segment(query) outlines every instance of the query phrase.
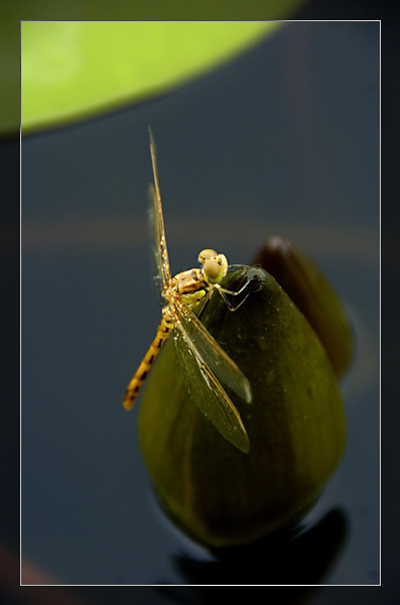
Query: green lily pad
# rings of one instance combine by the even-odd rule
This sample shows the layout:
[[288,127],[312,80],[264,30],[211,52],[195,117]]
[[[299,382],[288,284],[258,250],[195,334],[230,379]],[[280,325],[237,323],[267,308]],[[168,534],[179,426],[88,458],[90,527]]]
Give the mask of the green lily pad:
[[24,133],[41,127],[86,117],[128,103],[141,100],[155,94],[165,92],[234,56],[267,35],[279,26],[278,22],[138,22],[28,21],[22,23],[22,125]]

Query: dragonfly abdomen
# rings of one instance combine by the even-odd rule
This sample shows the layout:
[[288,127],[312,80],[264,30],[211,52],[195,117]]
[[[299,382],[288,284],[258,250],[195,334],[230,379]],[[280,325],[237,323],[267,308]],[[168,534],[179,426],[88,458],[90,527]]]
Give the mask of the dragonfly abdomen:
[[169,317],[164,315],[158,328],[156,336],[150,346],[140,365],[128,386],[124,395],[123,404],[126,410],[130,410],[133,406],[136,399],[161,349],[170,335],[174,327],[173,322]]

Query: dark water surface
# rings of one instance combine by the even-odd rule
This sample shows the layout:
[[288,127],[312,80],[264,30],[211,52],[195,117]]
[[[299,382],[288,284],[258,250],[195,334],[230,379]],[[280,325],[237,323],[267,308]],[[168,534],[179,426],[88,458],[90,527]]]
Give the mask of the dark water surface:
[[[22,311],[22,538],[23,556],[51,578],[51,582],[63,584],[379,584],[379,25],[375,23],[313,23],[290,23],[271,38],[233,62],[163,98],[85,124],[27,138],[22,147],[22,212],[23,216]],[[348,424],[348,443],[343,462],[305,523],[308,531],[287,550],[266,542],[232,560],[217,561],[207,551],[193,544],[168,523],[154,500],[137,442],[136,411],[128,415],[123,411],[120,397],[153,337],[159,318],[157,299],[150,276],[147,231],[147,186],[152,179],[147,130],[150,124],[157,144],[159,172],[172,272],[195,266],[198,251],[206,246],[225,252],[231,263],[247,263],[268,235],[278,234],[290,238],[321,266],[343,299],[355,328],[356,354],[352,370],[342,385]],[[185,602],[201,602],[201,593],[187,592]],[[160,603],[175,596],[159,588],[156,594]],[[306,602],[314,602],[315,592],[308,592]]]

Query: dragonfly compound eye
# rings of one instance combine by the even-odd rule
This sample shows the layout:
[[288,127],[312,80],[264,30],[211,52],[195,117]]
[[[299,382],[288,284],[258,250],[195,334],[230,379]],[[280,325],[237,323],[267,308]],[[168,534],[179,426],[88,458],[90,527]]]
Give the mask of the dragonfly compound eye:
[[[222,260],[226,258],[222,255],[219,255],[207,260],[206,260],[203,267],[203,271],[206,281],[212,284],[219,283],[226,274],[227,270],[227,261],[226,264]],[[223,259],[219,258],[223,256]]]
[[199,261],[202,265],[203,264],[209,259],[217,256],[217,252],[215,250],[211,249],[204,249],[199,253],[198,258],[198,263]]

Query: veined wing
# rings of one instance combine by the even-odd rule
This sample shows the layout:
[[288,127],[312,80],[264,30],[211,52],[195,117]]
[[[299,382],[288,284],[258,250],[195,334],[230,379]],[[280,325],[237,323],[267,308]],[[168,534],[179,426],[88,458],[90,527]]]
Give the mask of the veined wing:
[[194,313],[193,311],[179,301],[176,301],[175,307],[177,318],[177,324],[181,324],[181,330],[187,335],[186,339],[197,352],[202,360],[206,363],[218,379],[231,389],[242,399],[247,403],[251,403],[252,399],[251,387],[249,381],[237,365],[227,354],[216,341]]
[[151,131],[149,128],[150,144],[150,149],[154,179],[154,186],[150,185],[149,189],[150,205],[149,210],[150,228],[153,240],[155,262],[156,268],[156,277],[162,296],[169,284],[171,279],[170,267],[166,242],[163,216],[160,192],[159,187],[156,160],[155,146]]
[[238,411],[193,343],[188,332],[178,321],[174,333],[174,339],[176,352],[186,387],[193,401],[200,410],[214,425],[221,435],[236,447],[245,453],[249,452],[250,446],[248,436]]

